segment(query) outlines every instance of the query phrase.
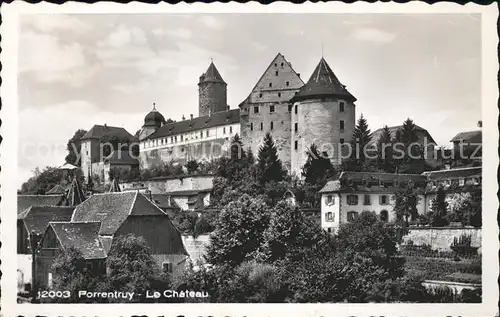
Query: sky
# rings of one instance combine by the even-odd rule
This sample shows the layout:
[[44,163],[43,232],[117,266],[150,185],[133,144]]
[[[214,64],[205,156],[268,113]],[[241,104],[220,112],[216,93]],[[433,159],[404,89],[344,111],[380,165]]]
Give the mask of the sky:
[[66,143],[78,128],[88,130],[96,123],[125,127],[132,135],[142,126],[144,117],[152,108],[152,102],[166,118],[176,120],[198,114],[198,80],[212,59],[228,86],[228,104],[234,109],[246,97],[277,53],[282,53],[306,82],[323,55],[339,79],[356,98],[356,116],[364,115],[372,131],[387,125],[400,125],[408,116],[418,125],[428,130],[439,145],[450,146],[449,140],[459,132],[477,129],[477,122],[481,117],[481,16],[472,14],[272,14],[83,14],[79,15],[43,14],[22,15],[20,20],[18,74],[19,119],[18,186],[28,179],[36,167],[57,166],[64,164]]

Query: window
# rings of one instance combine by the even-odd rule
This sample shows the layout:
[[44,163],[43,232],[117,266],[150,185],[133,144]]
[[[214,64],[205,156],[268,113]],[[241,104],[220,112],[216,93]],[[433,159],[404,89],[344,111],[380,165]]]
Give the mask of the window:
[[174,137],[175,142],[177,142],[177,136]]
[[253,123],[250,123],[250,130],[253,131]]
[[343,101],[342,101],[340,102],[339,103],[339,112],[344,112],[344,105],[345,105]]
[[259,113],[259,107],[258,106],[254,106],[254,113]]
[[85,264],[87,271],[92,271],[93,269],[93,263],[91,262],[86,262]]
[[270,82],[269,85],[269,87],[272,87],[272,82]]
[[362,204],[367,205],[371,205],[370,195],[366,194],[364,196],[364,203]]
[[171,137],[170,140],[171,143],[173,143],[173,137]]
[[271,120],[270,125],[270,130],[273,130],[274,126],[273,122]]
[[277,67],[277,63],[275,63],[274,66]]
[[294,141],[294,149],[297,150],[298,148],[298,141]]
[[358,213],[355,211],[351,211],[347,213],[347,220],[350,222],[352,222],[356,220],[358,216]]
[[464,178],[460,178],[459,181],[459,186],[464,186],[465,184],[465,179]]
[[281,62],[281,67],[285,66],[284,65],[284,64],[285,63]]
[[356,195],[348,195],[347,198],[347,204],[350,205],[357,205],[358,203],[358,196]]
[[278,76],[279,72],[277,71],[275,71],[275,75]]
[[182,134],[180,138],[181,142],[184,140],[184,136]]
[[203,138],[203,133],[204,132],[200,131],[200,138]]
[[223,127],[223,134],[227,133],[226,132],[226,127]]
[[294,111],[296,115],[298,112],[298,107],[299,106],[295,105],[295,108]]
[[259,97],[262,98],[263,94],[261,93],[260,92]]
[[209,130],[206,130],[206,137],[210,136],[209,135]]
[[345,140],[342,138],[340,138],[340,144],[344,144]]
[[274,113],[275,111],[275,107],[276,106],[272,105],[270,107],[270,113]]
[[333,196],[332,195],[328,195],[326,198],[326,204],[331,205],[333,205],[335,201]]
[[326,214],[326,218],[325,216],[327,222],[333,222],[334,220],[334,214],[331,212],[327,212]]
[[229,132],[232,133],[232,126],[229,127]]
[[281,97],[281,92],[279,92],[278,95],[278,97]]
[[292,110],[293,105],[288,105],[288,112],[291,112]]
[[298,123],[295,123],[294,126],[294,131],[297,132],[298,130]]
[[327,232],[330,233],[332,232],[332,228],[327,228]]
[[287,88],[289,85],[289,81],[287,81],[286,84]]
[[171,263],[168,261],[164,261],[162,264],[162,269],[164,272],[168,272],[170,273],[174,270],[173,269],[172,263]]
[[340,120],[340,130],[343,131],[344,129],[344,120]]
[[388,211],[386,210],[382,210],[380,213],[380,220],[384,222],[387,222],[388,220]]
[[388,199],[387,195],[383,195],[379,196],[379,199],[380,205],[387,205],[388,203]]
[[260,126],[260,130],[263,130],[263,124],[261,121]]

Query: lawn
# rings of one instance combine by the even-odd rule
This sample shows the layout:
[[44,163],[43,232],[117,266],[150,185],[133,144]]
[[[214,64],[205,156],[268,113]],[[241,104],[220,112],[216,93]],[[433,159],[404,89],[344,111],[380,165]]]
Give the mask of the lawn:
[[405,267],[410,275],[418,276],[426,280],[436,280],[467,283],[481,283],[481,258],[467,259],[463,259],[459,261],[455,261],[450,258],[422,257],[418,256],[405,256],[406,260]]

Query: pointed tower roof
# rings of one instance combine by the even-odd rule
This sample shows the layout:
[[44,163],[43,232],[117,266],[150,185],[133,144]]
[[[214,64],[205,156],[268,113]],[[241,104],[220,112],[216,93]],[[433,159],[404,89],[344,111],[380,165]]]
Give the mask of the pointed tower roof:
[[292,100],[296,101],[314,98],[331,96],[343,98],[353,102],[357,100],[353,95],[349,93],[343,84],[338,79],[324,58],[323,56],[308,81],[299,91]]
[[82,188],[76,178],[73,178],[73,179],[67,193],[66,198],[66,205],[69,206],[76,206],[83,202],[85,199]]
[[115,177],[112,181],[108,192],[121,192],[121,190],[117,181]]
[[206,72],[201,75],[200,78],[199,83],[210,82],[217,82],[226,84],[216,67],[212,61],[209,66]]

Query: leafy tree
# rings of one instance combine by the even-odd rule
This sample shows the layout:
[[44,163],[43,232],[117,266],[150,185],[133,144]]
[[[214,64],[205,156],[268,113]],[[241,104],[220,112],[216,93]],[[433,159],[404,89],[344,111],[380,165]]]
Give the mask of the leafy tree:
[[187,162],[186,166],[188,173],[189,174],[193,174],[198,170],[199,166],[198,162],[195,160],[191,160]]
[[396,214],[397,219],[400,221],[404,219],[406,225],[408,225],[410,217],[413,220],[417,218],[418,215],[417,206],[420,200],[420,198],[418,194],[418,190],[413,182],[409,181],[404,181],[399,184],[394,193],[394,210]]
[[132,291],[138,294],[143,294],[142,298],[134,298],[133,301],[140,302],[145,302],[145,290],[163,290],[168,288],[170,284],[169,275],[161,271],[151,253],[151,251],[144,238],[129,234],[115,238],[106,262],[109,272],[107,278],[109,290],[125,292]]
[[47,167],[42,171],[37,167],[33,172],[34,176],[30,177],[26,182],[22,184],[21,189],[21,194],[39,195],[43,195],[53,187],[63,181],[63,171],[55,167]]
[[330,160],[324,157],[319,153],[317,148],[315,144],[312,144],[307,154],[307,160],[302,169],[302,175],[305,179],[305,182],[309,184],[320,184],[321,187],[325,185],[327,180],[337,174]]
[[253,198],[247,195],[243,195],[238,199],[233,201],[221,210],[217,224],[214,230],[210,236],[210,243],[206,249],[206,258],[209,263],[218,265],[225,264],[232,266],[240,265],[243,261],[252,259],[256,251],[261,244],[262,240],[262,234],[267,226],[269,217],[265,201],[259,198]]
[[286,172],[283,167],[281,161],[278,157],[277,149],[270,133],[268,131],[264,138],[264,144],[260,147],[258,155],[258,175],[260,184],[264,184],[270,181],[280,181],[284,179],[286,175]]
[[440,186],[437,191],[436,197],[432,200],[431,205],[431,225],[436,227],[440,227],[448,225],[447,217],[448,209],[448,203],[446,200],[446,194],[443,188]]
[[82,129],[78,129],[73,136],[68,142],[67,145],[67,149],[68,153],[65,158],[65,162],[77,166],[81,166],[80,151],[81,153],[81,139],[87,132],[88,131]]
[[382,130],[382,132],[377,142],[378,156],[378,168],[383,171],[389,173],[394,173],[395,169],[395,164],[393,160],[393,149],[394,141],[391,134],[390,129],[385,125]]

